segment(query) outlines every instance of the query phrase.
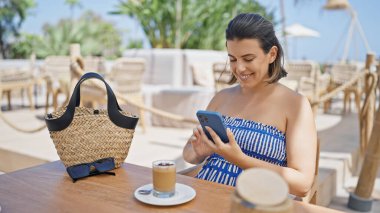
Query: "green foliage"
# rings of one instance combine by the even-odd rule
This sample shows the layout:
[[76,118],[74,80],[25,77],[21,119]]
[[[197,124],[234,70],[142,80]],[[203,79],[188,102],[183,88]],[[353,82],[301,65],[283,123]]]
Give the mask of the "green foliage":
[[127,46],[128,49],[142,49],[143,47],[143,41],[141,39],[137,39],[135,40],[130,40],[128,45]]
[[65,4],[69,5],[71,7],[69,8],[80,7],[82,6],[79,0],[65,0]]
[[10,40],[17,38],[19,35],[19,30],[21,26],[28,14],[29,9],[35,6],[35,0],[0,0],[0,49],[2,58],[6,58],[10,55],[9,51],[11,48]]
[[[257,1],[251,0],[210,0],[206,1],[202,0],[129,0],[127,1],[121,1],[117,6],[116,11],[110,12],[113,14],[125,14],[138,20],[150,42],[151,46],[155,48],[174,48],[176,43],[176,39],[179,39],[179,47],[191,49],[214,49],[219,50],[224,49],[225,44],[224,33],[226,27],[229,21],[236,15],[243,12],[257,12],[273,21],[273,12],[267,12],[264,7],[260,5]],[[181,6],[177,7],[179,2]]]
[[22,33],[20,37],[17,41],[12,44],[10,51],[10,58],[17,59],[28,58],[33,52],[36,46],[37,45],[42,42],[41,37],[36,35],[30,34]]
[[44,33],[41,40],[35,47],[35,52],[38,57],[45,57],[49,55],[65,55],[69,54],[69,48],[70,44],[75,43],[81,44],[81,49],[82,55],[92,55],[103,56],[109,58],[114,58],[120,56],[121,39],[120,32],[115,28],[113,24],[105,21],[99,16],[92,12],[85,12],[78,20],[64,19],[60,20],[56,25],[45,24],[43,28]]

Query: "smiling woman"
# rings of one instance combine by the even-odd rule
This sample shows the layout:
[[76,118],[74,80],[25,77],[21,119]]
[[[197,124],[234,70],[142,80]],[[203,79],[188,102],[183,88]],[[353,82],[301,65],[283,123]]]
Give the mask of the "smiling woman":
[[291,194],[302,197],[309,191],[313,182],[316,162],[317,144],[316,130],[312,111],[308,99],[277,82],[287,74],[282,65],[283,52],[274,31],[272,23],[261,16],[256,14],[241,14],[231,20],[226,30],[226,44],[233,78],[230,83],[238,82],[237,86],[231,87],[218,92],[208,105],[207,110],[220,112],[223,116],[223,120],[227,128],[229,143],[223,143],[217,134],[211,128],[206,128],[210,133],[215,143],[208,139],[201,127],[195,128],[192,136],[188,141],[183,151],[184,159],[190,163],[197,164],[204,163],[203,167],[196,176],[198,178],[234,186],[237,178],[244,169],[257,167],[269,169],[276,172],[286,180],[289,186]]

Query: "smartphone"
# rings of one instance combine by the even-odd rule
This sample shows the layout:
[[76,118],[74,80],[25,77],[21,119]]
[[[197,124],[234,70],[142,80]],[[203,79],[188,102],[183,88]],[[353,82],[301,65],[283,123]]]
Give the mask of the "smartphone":
[[220,113],[218,112],[210,111],[199,110],[196,114],[199,121],[204,131],[209,139],[214,142],[211,136],[207,130],[206,130],[205,126],[212,128],[224,143],[228,143],[229,142],[227,134],[226,127],[223,121],[223,119]]

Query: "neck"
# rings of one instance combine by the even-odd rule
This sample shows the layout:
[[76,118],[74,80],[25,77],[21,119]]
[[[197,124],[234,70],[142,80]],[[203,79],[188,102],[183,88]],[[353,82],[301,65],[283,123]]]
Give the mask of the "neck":
[[271,91],[271,88],[273,88],[274,84],[270,84],[266,82],[263,82],[253,87],[247,88],[239,87],[240,89],[241,94],[245,95],[249,95],[253,97],[260,96],[264,95],[264,96],[268,95],[266,94]]

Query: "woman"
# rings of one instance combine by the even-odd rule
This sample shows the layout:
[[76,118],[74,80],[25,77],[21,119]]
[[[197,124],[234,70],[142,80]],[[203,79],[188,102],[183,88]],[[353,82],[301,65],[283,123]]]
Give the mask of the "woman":
[[229,139],[229,143],[223,143],[211,128],[207,128],[213,138],[215,144],[207,138],[201,127],[196,128],[183,150],[184,159],[189,163],[198,164],[206,161],[196,177],[202,179],[234,186],[237,176],[245,169],[255,167],[269,169],[278,173],[287,181],[291,194],[302,197],[308,192],[313,182],[314,177],[316,153],[316,131],[313,114],[308,99],[277,82],[287,74],[282,67],[283,52],[274,31],[272,23],[259,15],[255,14],[241,14],[231,20],[226,30],[226,45],[233,75],[232,83],[237,81],[238,85],[221,91],[215,95],[209,104],[207,110],[220,112],[223,116]]

